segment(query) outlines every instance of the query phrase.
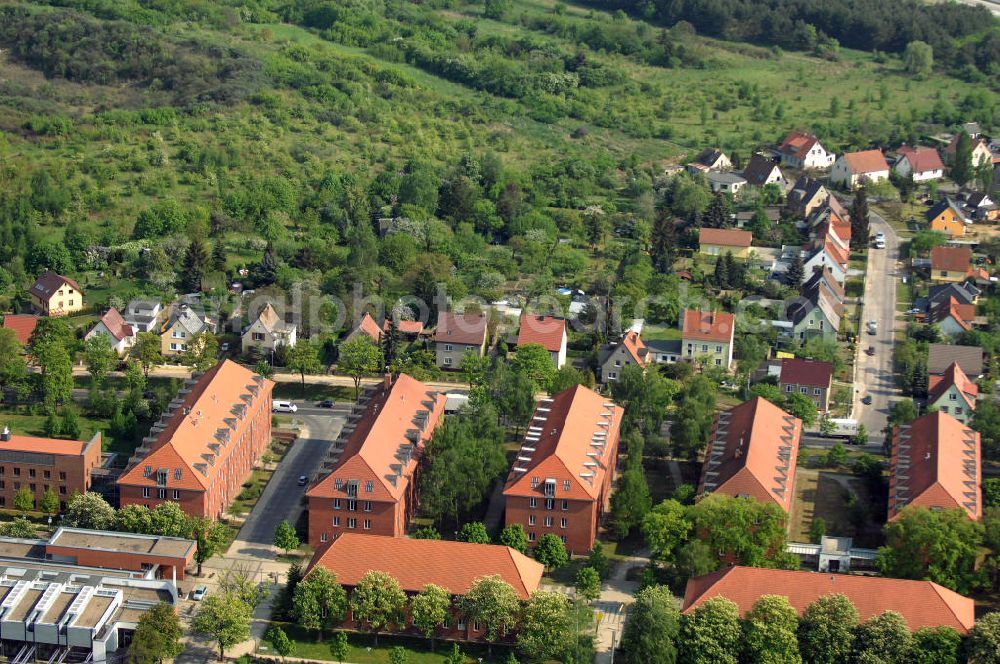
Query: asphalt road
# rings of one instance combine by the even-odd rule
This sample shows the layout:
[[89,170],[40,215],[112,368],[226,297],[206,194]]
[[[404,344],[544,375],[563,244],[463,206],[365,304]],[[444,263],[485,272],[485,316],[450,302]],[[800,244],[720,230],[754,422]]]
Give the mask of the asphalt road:
[[[863,424],[872,443],[881,443],[888,416],[889,403],[899,398],[892,370],[892,363],[896,314],[896,297],[897,263],[899,259],[899,239],[892,227],[879,215],[870,213],[871,235],[882,232],[886,235],[886,249],[870,248],[866,273],[863,310],[859,343],[853,407],[853,418]],[[877,334],[871,336],[867,331],[867,323],[870,319],[877,321]],[[872,404],[864,405],[860,400],[866,395],[872,396]],[[874,346],[876,352],[871,357],[863,351],[870,346]]]
[[352,403],[339,403],[332,409],[322,409],[311,407],[303,407],[292,417],[302,424],[299,436],[280,463],[253,510],[248,516],[230,550],[231,554],[253,555],[255,551],[262,554],[261,545],[269,547],[273,540],[275,530],[280,522],[286,519],[294,525],[303,507],[301,501],[307,487],[298,486],[298,478],[303,475],[307,476],[311,483],[318,475],[322,462],[345,422]]

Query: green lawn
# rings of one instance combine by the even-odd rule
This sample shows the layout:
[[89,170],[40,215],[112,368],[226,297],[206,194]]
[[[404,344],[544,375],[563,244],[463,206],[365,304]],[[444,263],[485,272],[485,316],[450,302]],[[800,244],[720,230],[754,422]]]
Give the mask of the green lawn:
[[[112,436],[108,432],[110,428],[110,421],[106,419],[90,417],[78,410],[78,419],[81,429],[80,439],[88,440],[98,431],[103,432],[102,441],[102,449],[106,452],[115,452],[126,457],[131,455],[138,443],[126,438]],[[10,407],[0,407],[0,425],[7,425],[13,434],[45,437],[44,427],[46,416],[33,414]]]
[[336,386],[321,384],[307,383],[303,394],[303,385],[299,382],[277,382],[273,391],[273,397],[277,399],[286,399],[310,404],[327,399],[342,402],[355,402],[353,387]]
[[[380,635],[378,648],[374,647],[374,638],[367,634],[348,633],[348,638],[351,648],[347,660],[353,664],[389,664],[389,649],[398,646],[406,649],[408,656],[407,664],[441,664],[447,654],[451,652],[452,644],[440,641],[435,642],[436,652],[430,652],[430,641],[418,638]],[[327,641],[317,642],[315,633],[304,630],[297,625],[283,623],[282,627],[295,644],[293,658],[319,659],[333,661]],[[464,644],[459,647],[466,656],[467,664],[483,663],[500,664],[507,661],[509,649],[501,646],[495,646],[490,657],[485,646]],[[264,642],[260,651],[263,654],[270,654],[269,650],[263,650],[270,645]]]

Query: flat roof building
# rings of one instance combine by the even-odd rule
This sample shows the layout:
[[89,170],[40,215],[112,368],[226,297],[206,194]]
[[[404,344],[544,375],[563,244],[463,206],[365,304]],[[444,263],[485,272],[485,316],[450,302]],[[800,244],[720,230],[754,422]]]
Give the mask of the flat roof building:
[[60,527],[45,544],[45,557],[50,560],[95,567],[142,572],[154,571],[156,577],[183,580],[186,567],[192,564],[197,547],[195,541],[181,538],[131,533]]
[[33,495],[36,507],[47,489],[52,489],[58,497],[62,509],[72,494],[90,491],[93,471],[101,466],[102,460],[101,432],[97,432],[89,441],[83,441],[12,435],[5,426],[0,435],[0,507],[12,508],[14,495],[23,488],[27,488]]
[[571,553],[585,553],[591,549],[597,536],[601,516],[608,505],[616,465],[623,409],[589,388],[579,385],[539,402],[504,487],[505,523],[523,525],[532,544],[545,533],[560,537]]
[[309,544],[315,548],[350,531],[374,535],[402,536],[416,506],[416,484],[419,461],[425,446],[444,417],[446,397],[406,374],[400,374],[394,381],[387,377],[366,403],[357,405],[342,430],[340,439],[334,443],[329,473],[308,490],[309,528]]
[[189,380],[170,404],[170,408],[153,427],[129,462],[128,467],[118,481],[121,505],[136,504],[152,507],[167,501],[177,502],[186,514],[198,517],[218,518],[239,493],[254,464],[269,445],[271,437],[272,382],[236,363],[225,360],[196,379]]

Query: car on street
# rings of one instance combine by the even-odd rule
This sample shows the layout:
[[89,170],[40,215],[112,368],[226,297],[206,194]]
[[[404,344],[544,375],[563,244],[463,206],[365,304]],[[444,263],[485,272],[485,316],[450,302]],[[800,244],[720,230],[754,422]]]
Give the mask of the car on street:
[[873,400],[872,396],[870,395],[866,395],[861,400],[864,405],[871,405]]
[[880,232],[875,235],[874,244],[875,248],[880,249],[884,249],[886,246],[886,239],[884,233]]
[[207,588],[204,584],[200,584],[192,590],[190,595],[190,599],[195,601],[199,601],[203,600],[207,593]]
[[875,354],[875,350],[874,346],[868,346],[865,351],[867,355],[872,356]]
[[308,483],[308,479],[306,475],[300,475],[298,478],[298,486],[306,486]]
[[322,408],[333,408],[335,404],[333,400],[322,400],[316,404],[317,407]]
[[873,335],[877,334],[877,320],[869,320],[867,323],[867,330],[869,334]]
[[297,405],[289,401],[281,400],[272,400],[272,411],[274,412],[297,413]]

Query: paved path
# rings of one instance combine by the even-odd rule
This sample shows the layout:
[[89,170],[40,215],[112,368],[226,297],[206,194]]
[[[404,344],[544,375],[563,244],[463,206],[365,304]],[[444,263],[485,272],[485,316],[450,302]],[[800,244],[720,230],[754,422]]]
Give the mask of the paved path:
[[[856,420],[865,426],[871,443],[881,442],[887,421],[890,401],[896,400],[898,393],[893,374],[893,358],[894,332],[896,321],[896,293],[897,263],[899,259],[899,239],[894,229],[878,214],[870,213],[871,234],[883,232],[886,238],[886,249],[869,248],[855,381],[855,389],[852,411]],[[871,320],[877,320],[877,335],[870,335],[867,331],[867,322]],[[860,399],[869,394],[874,401],[869,405],[863,404]],[[876,352],[871,357],[863,351],[869,346],[874,346]]]
[[635,555],[615,563],[607,580],[603,585],[600,598],[592,605],[600,620],[595,641],[595,664],[610,664],[612,642],[617,646],[621,640],[627,608],[634,600],[634,594],[638,587],[638,582],[626,580],[630,570],[648,565],[650,552],[648,549],[642,549]]

